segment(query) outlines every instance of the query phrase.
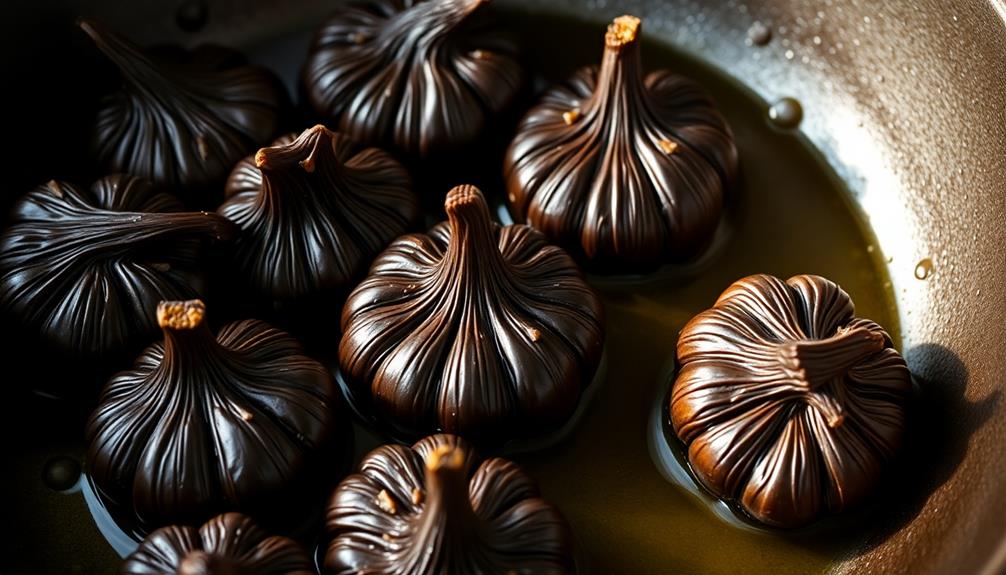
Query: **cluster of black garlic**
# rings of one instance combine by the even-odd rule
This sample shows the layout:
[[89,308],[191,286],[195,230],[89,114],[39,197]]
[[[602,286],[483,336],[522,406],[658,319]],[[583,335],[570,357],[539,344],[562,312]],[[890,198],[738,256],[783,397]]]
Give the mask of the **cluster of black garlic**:
[[[334,573],[561,573],[573,570],[572,536],[565,520],[514,462],[479,458],[473,448],[556,430],[571,418],[599,365],[605,338],[603,305],[581,272],[641,273],[698,256],[709,245],[737,170],[737,152],[727,123],[697,84],[663,69],[645,75],[640,60],[640,20],[618,17],[606,30],[602,61],[545,92],[521,122],[503,161],[506,201],[518,224],[497,225],[481,191],[467,184],[450,189],[443,204],[448,220],[415,234],[422,212],[405,161],[448,156],[473,143],[515,100],[525,81],[515,48],[494,29],[471,22],[486,0],[371,1],[342,10],[318,30],[303,71],[303,93],[322,124],[288,133],[289,96],[274,74],[220,48],[162,52],[143,49],[90,20],[79,25],[121,73],[122,84],[103,101],[93,129],[93,158],[110,174],[87,188],[53,180],[22,197],[0,239],[0,309],[52,348],[74,359],[108,358],[146,345],[134,364],[110,379],[86,427],[88,474],[101,498],[129,513],[148,536],[122,567],[124,573],[311,573],[315,565],[300,544],[257,528],[317,482],[330,490],[332,473],[353,451],[346,399],[396,436],[418,440],[412,447],[391,443],[374,450],[338,485],[327,506],[324,570]],[[848,295],[822,277],[742,279],[684,330],[678,348],[681,370],[669,403],[673,424],[703,485],[768,524],[792,526],[860,499],[900,441],[908,372],[880,326],[854,317]],[[293,335],[256,318],[281,310],[310,311],[317,302],[341,309],[338,367],[348,398],[326,366],[311,357]],[[216,306],[211,268],[260,305],[211,330],[204,301]],[[809,459],[795,472],[786,464],[796,452]]]

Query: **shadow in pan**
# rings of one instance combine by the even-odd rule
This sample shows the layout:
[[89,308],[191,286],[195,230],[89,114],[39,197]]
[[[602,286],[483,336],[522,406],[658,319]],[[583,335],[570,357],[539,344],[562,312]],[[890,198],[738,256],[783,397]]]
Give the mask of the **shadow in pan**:
[[949,480],[964,459],[973,434],[982,427],[994,413],[1003,398],[999,389],[974,402],[965,398],[969,377],[967,368],[955,353],[940,344],[922,344],[907,351],[906,358],[914,373],[925,373],[924,377],[916,376],[917,393],[909,414],[906,442],[902,454],[892,466],[892,471],[870,506],[879,528],[864,542],[866,551],[881,544],[915,518],[933,493]]
[[819,548],[823,553],[834,554],[836,544],[857,554],[867,552],[882,544],[917,517],[932,494],[949,480],[964,459],[973,434],[985,424],[1002,400],[999,390],[974,403],[965,398],[969,377],[968,370],[958,356],[946,347],[936,344],[922,344],[909,350],[905,356],[913,373],[915,393],[909,407],[905,443],[899,456],[890,464],[888,473],[874,494],[861,505],[838,516],[826,519],[802,533],[791,534],[792,540],[811,548]]

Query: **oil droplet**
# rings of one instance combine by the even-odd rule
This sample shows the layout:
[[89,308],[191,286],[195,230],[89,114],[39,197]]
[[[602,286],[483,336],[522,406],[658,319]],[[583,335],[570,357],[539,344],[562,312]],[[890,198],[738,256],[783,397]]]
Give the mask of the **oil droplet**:
[[933,261],[929,258],[925,258],[918,263],[914,272],[915,277],[920,280],[925,280],[931,275],[933,268]]
[[791,129],[797,127],[802,120],[803,113],[801,104],[796,99],[789,97],[784,97],[771,105],[768,111],[768,115],[769,119],[774,126],[784,129]]
[[747,31],[748,45],[764,46],[768,44],[772,37],[772,29],[759,21],[755,21]]
[[72,458],[64,456],[57,456],[46,461],[43,467],[42,476],[43,483],[49,488],[55,491],[65,491],[75,486],[79,479],[81,472],[81,466],[79,462]]

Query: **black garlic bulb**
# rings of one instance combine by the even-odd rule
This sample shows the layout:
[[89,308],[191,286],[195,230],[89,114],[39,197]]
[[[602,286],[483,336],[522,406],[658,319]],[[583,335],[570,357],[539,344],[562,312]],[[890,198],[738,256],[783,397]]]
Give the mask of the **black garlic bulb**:
[[400,237],[375,261],[366,280],[352,292],[343,310],[339,366],[356,395],[370,398],[377,413],[399,431],[412,435],[441,430],[487,441],[505,440],[556,428],[570,417],[599,363],[604,336],[602,303],[565,252],[547,242],[539,232],[525,225],[500,226],[493,223],[483,194],[472,186],[459,186],[449,192],[444,205],[449,218],[427,233]]
[[737,281],[721,294],[713,307],[695,316],[682,330],[676,347],[680,368],[672,388],[669,405],[672,427],[687,449],[689,465],[697,478],[716,496],[735,503],[756,521],[778,527],[800,527],[827,513],[839,512],[863,500],[880,483],[883,473],[903,444],[912,385],[906,362],[895,349],[888,333],[873,321],[855,316],[852,299],[839,285],[823,277],[801,274],[785,281],[769,275],[753,275]]
[[282,502],[294,500],[305,485],[311,485],[315,474],[351,442],[341,426],[332,377],[324,366],[304,354],[299,343],[288,334],[254,319],[227,324],[214,336],[206,323],[203,302],[161,302],[156,311],[165,339],[146,348],[133,367],[111,378],[86,428],[88,472],[101,494],[119,507],[132,510],[141,525],[161,525],[168,522],[198,522],[226,510],[253,511],[272,510]]
[[412,156],[427,157],[443,151],[454,151],[476,140],[494,117],[509,106],[521,86],[523,74],[512,45],[490,28],[471,24],[472,18],[489,0],[370,0],[343,8],[318,30],[303,72],[306,96],[315,111],[335,128],[362,142],[403,150]]
[[18,201],[11,215],[10,225],[0,237],[0,310],[50,346],[78,358],[101,358],[147,344],[155,338],[158,328],[153,311],[160,300],[198,297],[202,274],[198,271],[199,249],[202,243],[232,237],[235,226],[216,214],[181,212],[182,206],[173,196],[155,191],[146,181],[128,175],[112,175],[96,181],[89,190],[56,180],[35,189]]
[[252,519],[242,514],[231,512],[214,517],[197,529],[186,525],[172,525],[160,528],[148,535],[126,559],[120,571],[120,575],[237,575],[241,573],[253,573],[259,575],[313,575],[315,571],[311,558],[301,545],[287,537],[267,535]]
[[235,167],[227,186],[228,199],[217,211],[236,224],[242,229],[233,246],[232,262],[246,286],[258,294],[275,302],[288,302],[314,296],[336,294],[342,298],[364,274],[372,259],[419,216],[418,201],[411,191],[411,180],[405,168],[385,152],[374,148],[361,148],[345,137],[319,125],[305,131],[295,139],[283,138],[273,147],[261,149],[253,158],[247,158]]
[[145,177],[157,185],[182,191],[193,203],[209,207],[219,196],[219,188],[235,163],[257,147],[267,144],[279,132],[281,111],[286,105],[288,97],[279,79],[266,69],[247,64],[236,53],[220,48],[198,50],[190,55],[178,50],[143,51],[131,42],[91,20],[82,20],[80,26],[121,73],[122,85],[105,98],[97,117],[92,139],[98,162],[111,171],[122,171]]
[[498,457],[482,461],[467,442],[452,435],[433,435],[411,446],[383,445],[364,457],[358,472],[346,478],[333,493],[326,515],[326,527],[331,539],[324,558],[325,571],[334,575],[352,575],[360,573],[394,573],[400,575],[418,575],[494,573],[560,574],[573,572],[572,539],[569,527],[560,512],[540,496],[537,484],[514,463]]
[[506,155],[504,168],[509,206],[516,220],[528,223],[565,248],[592,270],[603,272],[647,272],[665,263],[694,258],[709,244],[721,218],[725,191],[737,176],[737,153],[730,129],[716,107],[695,82],[662,69],[644,76],[640,59],[639,18],[622,15],[608,27],[601,68],[583,68],[566,83],[548,90],[539,104],[524,117]]

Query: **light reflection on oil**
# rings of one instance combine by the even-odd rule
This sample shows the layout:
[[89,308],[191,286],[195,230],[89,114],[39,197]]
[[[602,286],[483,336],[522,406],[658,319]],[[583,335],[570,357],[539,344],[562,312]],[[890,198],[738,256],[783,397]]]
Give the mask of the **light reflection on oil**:
[[897,301],[898,315],[901,324],[902,348],[907,349],[920,342],[913,340],[921,332],[916,322],[921,321],[918,313],[914,318],[906,311],[928,307],[928,287],[926,283],[917,281],[915,275],[915,265],[906,262],[917,262],[925,256],[920,240],[924,236],[917,227],[908,206],[901,202],[903,184],[893,169],[889,156],[880,144],[879,136],[871,132],[868,123],[859,121],[861,115],[852,108],[840,108],[834,112],[820,117],[824,124],[819,131],[828,135],[841,171],[860,175],[857,181],[849,182],[878,242],[879,253],[875,254],[883,263],[901,262],[887,267]]

